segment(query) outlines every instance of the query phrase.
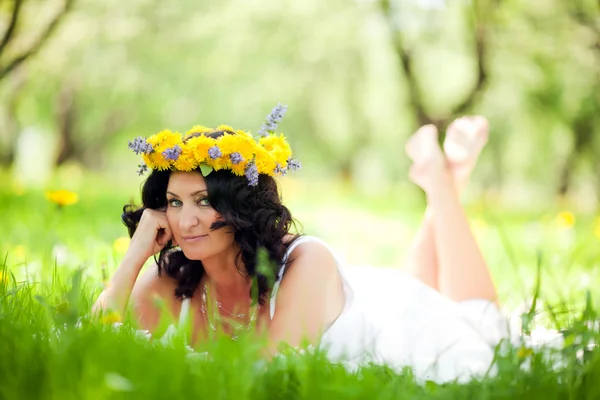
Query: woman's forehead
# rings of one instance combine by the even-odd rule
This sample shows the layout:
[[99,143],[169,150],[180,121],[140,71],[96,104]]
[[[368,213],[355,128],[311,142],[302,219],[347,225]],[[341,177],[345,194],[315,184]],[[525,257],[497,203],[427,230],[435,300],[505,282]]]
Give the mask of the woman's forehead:
[[181,192],[183,195],[205,190],[207,189],[205,180],[203,176],[198,172],[189,172],[173,171],[170,176],[168,185],[167,190],[171,192]]

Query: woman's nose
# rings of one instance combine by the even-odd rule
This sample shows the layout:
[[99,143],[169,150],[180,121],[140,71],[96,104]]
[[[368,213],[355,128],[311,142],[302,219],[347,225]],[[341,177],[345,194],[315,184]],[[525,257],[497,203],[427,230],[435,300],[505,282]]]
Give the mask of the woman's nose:
[[180,226],[182,230],[185,230],[194,227],[199,224],[199,219],[197,215],[197,210],[193,207],[186,207],[184,206],[181,214],[180,221]]

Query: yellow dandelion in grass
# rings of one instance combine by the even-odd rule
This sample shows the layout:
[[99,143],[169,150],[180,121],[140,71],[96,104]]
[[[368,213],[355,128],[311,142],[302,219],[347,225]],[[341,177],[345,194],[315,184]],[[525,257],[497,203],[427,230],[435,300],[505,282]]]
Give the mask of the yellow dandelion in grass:
[[107,313],[101,318],[101,322],[105,324],[109,325],[123,321],[119,313],[114,311],[111,311]]
[[57,190],[55,191],[50,191],[46,192],[46,197],[52,202],[56,204],[60,207],[71,205],[77,203],[79,199],[77,194],[73,192],[66,190]]
[[575,225],[576,221],[575,215],[572,212],[568,211],[561,211],[563,212],[559,212],[555,219],[557,224],[560,228],[569,229],[573,227]]
[[0,285],[5,285],[9,283],[10,275],[9,275],[8,271],[1,269],[0,270]]
[[517,352],[517,356],[522,359],[526,358],[533,354],[533,350],[524,346],[522,346]]
[[118,253],[125,253],[128,249],[130,242],[130,238],[125,236],[126,237],[121,237],[116,239],[113,243],[113,250]]

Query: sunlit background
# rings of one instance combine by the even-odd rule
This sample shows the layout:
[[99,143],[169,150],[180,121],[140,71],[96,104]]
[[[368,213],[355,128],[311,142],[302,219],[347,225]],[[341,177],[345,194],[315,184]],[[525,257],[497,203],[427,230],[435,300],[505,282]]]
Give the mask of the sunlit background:
[[0,249],[8,269],[18,277],[35,280],[57,268],[83,267],[98,283],[114,270],[128,243],[120,218],[121,207],[132,199],[138,201],[141,178],[135,173],[139,159],[126,148],[128,140],[167,128],[184,132],[195,124],[214,126],[223,123],[256,132],[277,101],[290,106],[281,127],[304,169],[281,180],[283,195],[305,232],[326,238],[348,263],[400,267],[425,205],[423,195],[407,179],[408,162],[403,143],[418,126],[433,122],[443,131],[453,118],[467,114],[484,114],[491,123],[491,136],[464,199],[468,213],[504,297],[527,294],[534,283],[538,261],[562,284],[548,287],[549,292],[579,293],[598,280],[600,220],[596,218],[600,188],[600,11],[596,1],[430,0],[228,0],[224,1],[178,0],[15,0],[0,2],[0,225],[4,231]]

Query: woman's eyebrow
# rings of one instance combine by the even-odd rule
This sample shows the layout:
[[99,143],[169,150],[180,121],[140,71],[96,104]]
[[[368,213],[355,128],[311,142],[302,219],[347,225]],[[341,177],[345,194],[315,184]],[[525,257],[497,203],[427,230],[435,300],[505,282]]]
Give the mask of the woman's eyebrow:
[[[207,192],[206,188],[201,190],[199,190],[190,194],[192,196],[194,196],[203,192]],[[172,192],[168,191],[166,191],[166,193],[176,197],[180,197],[178,195]]]

